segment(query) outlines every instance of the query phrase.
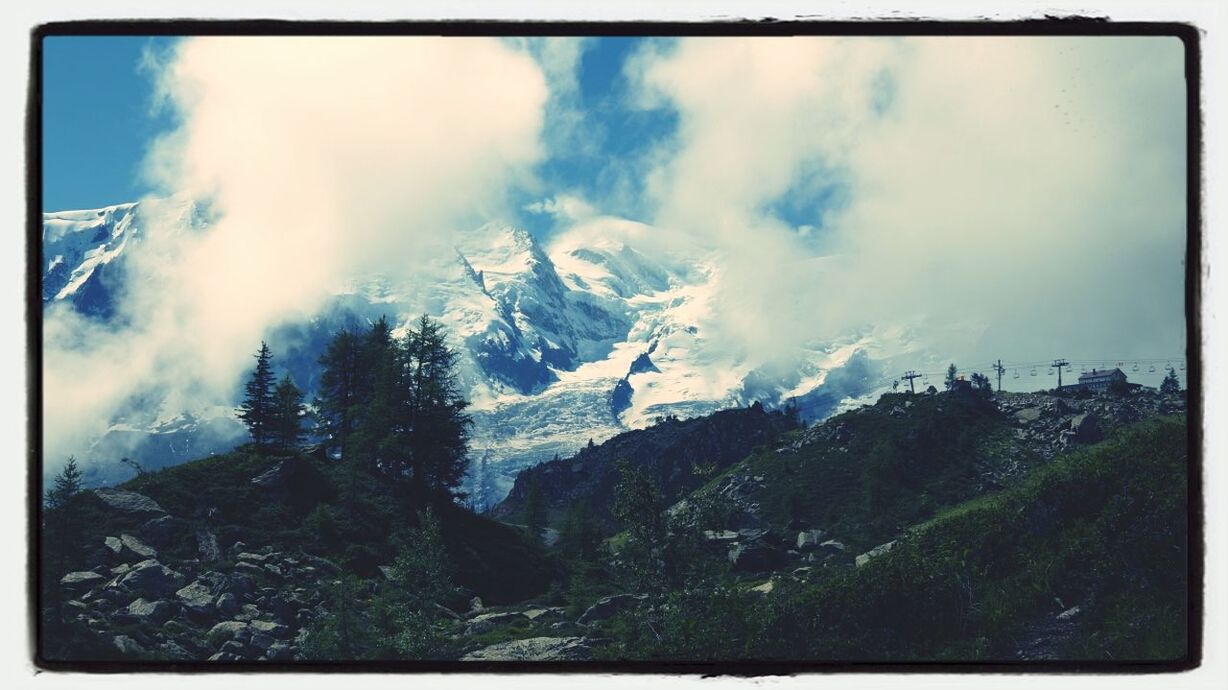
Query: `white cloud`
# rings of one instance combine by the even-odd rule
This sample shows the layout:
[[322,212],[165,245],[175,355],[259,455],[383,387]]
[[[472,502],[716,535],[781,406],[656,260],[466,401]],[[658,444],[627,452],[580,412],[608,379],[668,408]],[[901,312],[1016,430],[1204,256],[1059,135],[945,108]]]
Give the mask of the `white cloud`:
[[[710,325],[748,349],[782,356],[801,343],[861,325],[928,321],[931,345],[951,357],[1165,356],[1183,349],[1184,155],[1184,90],[1181,44],[1172,38],[937,38],[686,39],[669,51],[645,52],[632,66],[645,104],[669,103],[680,112],[679,148],[649,175],[649,188],[660,210],[655,220],[664,231],[691,235],[725,255],[729,277],[717,322]],[[848,175],[849,206],[822,223],[840,258],[815,264],[799,232],[764,210],[795,184],[803,167],[815,162]],[[983,323],[984,334],[978,342],[943,337],[942,323]]]
[[498,39],[472,38],[207,37],[184,40],[158,69],[160,94],[182,119],[182,126],[157,142],[147,162],[149,174],[165,191],[211,199],[219,220],[206,232],[195,237],[173,232],[173,222],[147,227],[143,251],[133,257],[119,331],[90,330],[87,340],[79,337],[83,323],[58,310],[47,313],[44,376],[47,458],[52,459],[82,436],[82,426],[98,427],[133,391],[162,388],[171,396],[188,390],[199,400],[227,400],[267,327],[289,318],[310,315],[334,287],[352,275],[389,269],[411,271],[433,255],[449,249],[451,233],[507,211],[509,187],[528,179],[543,150],[540,140],[548,81],[531,56]]
[[594,210],[591,205],[576,196],[562,194],[550,198],[544,199],[524,205],[523,210],[536,214],[546,214],[561,220],[572,221],[584,220],[594,215]]

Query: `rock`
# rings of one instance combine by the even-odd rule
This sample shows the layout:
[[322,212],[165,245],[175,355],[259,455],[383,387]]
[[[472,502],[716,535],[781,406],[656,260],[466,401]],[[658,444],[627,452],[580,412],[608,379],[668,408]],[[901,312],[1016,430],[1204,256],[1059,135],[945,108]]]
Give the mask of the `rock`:
[[262,567],[250,562],[240,562],[235,565],[235,571],[253,577],[259,577],[263,576],[267,573]]
[[149,601],[143,598],[138,598],[127,607],[126,611],[130,616],[159,625],[163,624],[175,615],[175,606],[169,602],[161,600]]
[[775,583],[773,579],[752,588],[749,591],[765,594],[771,593],[774,589]]
[[259,617],[263,614],[258,607],[252,604],[245,604],[241,607],[239,612],[232,615],[237,620],[250,621]]
[[94,494],[111,510],[128,515],[139,516],[156,516],[165,515],[166,511],[151,498],[134,492],[111,488],[94,489]]
[[565,611],[560,607],[543,607],[539,608],[527,609],[521,613],[526,618],[533,621],[540,619],[561,618]]
[[377,568],[386,581],[394,581],[396,576],[395,570],[391,565],[379,565]]
[[67,590],[71,592],[85,592],[98,585],[106,582],[106,578],[99,574],[91,571],[78,571],[76,572],[71,572],[62,577],[60,581],[60,585]]
[[213,648],[218,648],[224,643],[234,639],[240,633],[248,630],[248,624],[240,621],[223,621],[215,625],[206,633],[205,638],[207,644]]
[[589,639],[581,637],[536,637],[499,643],[469,653],[462,657],[461,661],[584,661],[592,658]]
[[860,568],[872,559],[882,555],[890,551],[894,546],[896,542],[894,540],[875,547],[872,549],[856,557],[855,562],[856,567]]
[[146,544],[136,537],[123,533],[119,539],[121,546],[119,553],[121,560],[136,562],[156,558],[157,554],[156,550]]
[[198,580],[176,591],[176,595],[185,608],[190,612],[199,616],[206,616],[214,612],[216,600],[211,594],[208,587]]
[[828,540],[820,543],[818,547],[828,550],[829,552],[836,553],[844,552],[847,547],[841,542],[834,540]]
[[215,603],[215,608],[219,616],[225,618],[229,618],[240,612],[240,605],[236,596],[229,592],[225,592],[218,597]]
[[577,621],[578,624],[587,625],[607,620],[618,613],[634,606],[646,598],[646,595],[636,594],[619,594],[606,597],[597,601],[586,610]]
[[740,572],[764,572],[776,570],[783,566],[785,561],[785,553],[765,543],[757,541],[749,543],[737,543],[730,547],[727,556],[733,570]]
[[251,635],[250,642],[251,646],[262,651],[262,652],[270,648],[275,642],[273,637],[264,633],[256,632]]
[[150,559],[138,563],[120,579],[118,583],[142,595],[153,595],[154,598],[171,593],[178,587],[182,585],[183,575],[163,565],[156,560]]
[[1015,414],[1016,421],[1021,424],[1026,424],[1034,422],[1040,418],[1041,414],[1041,410],[1035,407],[1029,407],[1018,410]]
[[249,624],[254,634],[259,633],[265,634],[277,639],[287,639],[291,637],[290,629],[286,625],[274,622],[254,620]]
[[1057,620],[1062,621],[1070,620],[1079,615],[1081,611],[1081,607],[1077,605],[1068,609],[1057,615]]
[[475,596],[469,601],[470,607],[470,613],[474,613],[482,611],[484,608],[483,603],[480,597]]
[[1075,416],[1071,421],[1071,429],[1074,433],[1074,442],[1081,444],[1089,444],[1101,441],[1104,437],[1101,429],[1095,416],[1088,413],[1085,413]]
[[510,612],[497,612],[481,614],[469,619],[465,634],[470,635],[481,634],[510,623],[527,620],[519,610]]
[[444,617],[453,620],[458,621],[462,620],[462,617],[454,611],[442,605],[435,603],[437,604],[432,604],[432,608],[438,613]]
[[217,541],[217,537],[213,533],[206,530],[199,530],[195,534],[199,559],[202,563],[212,563],[221,559],[221,550]]
[[263,490],[276,493],[286,491],[292,488],[303,468],[300,461],[286,459],[279,462],[271,468],[252,479],[251,483]]
[[265,650],[265,654],[270,660],[281,661],[293,659],[294,655],[292,647],[284,642],[274,642]]
[[268,560],[268,556],[263,554],[248,552],[240,552],[235,557],[236,560],[249,562],[252,563],[263,564]]
[[813,566],[803,566],[795,569],[791,572],[792,577],[803,579],[808,576],[813,572]]
[[239,655],[229,652],[218,652],[209,657],[206,661],[219,661],[223,662],[240,661],[243,659]]
[[796,548],[799,550],[812,549],[819,546],[825,534],[824,530],[814,529],[799,532],[796,541]]
[[714,530],[704,530],[703,533],[705,540],[715,542],[730,542],[735,541],[738,537],[738,533],[730,530],[712,531]]
[[191,660],[195,658],[189,651],[180,645],[172,641],[167,641],[157,647],[163,656],[173,660]]
[[112,643],[122,656],[137,656],[146,653],[146,649],[131,637],[124,635],[118,635],[113,638]]
[[305,562],[318,569],[322,572],[329,575],[335,575],[340,573],[340,568],[332,562],[324,558],[304,553],[302,557]]
[[186,524],[183,520],[169,515],[163,515],[146,521],[137,530],[138,534],[147,541],[156,545],[165,546],[171,543],[181,532]]

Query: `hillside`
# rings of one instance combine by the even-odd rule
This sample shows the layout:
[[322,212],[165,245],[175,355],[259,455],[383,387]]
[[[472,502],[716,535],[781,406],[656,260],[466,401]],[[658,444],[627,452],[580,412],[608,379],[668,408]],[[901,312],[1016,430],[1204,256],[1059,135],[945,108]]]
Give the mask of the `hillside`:
[[497,519],[523,522],[526,503],[532,486],[536,485],[546,509],[546,523],[553,526],[562,523],[572,507],[584,504],[604,534],[618,531],[610,510],[618,478],[616,461],[626,460],[652,478],[668,500],[677,500],[703,484],[707,478],[745,457],[753,448],[769,443],[797,426],[797,422],[783,412],[766,412],[760,404],[746,408],[720,411],[709,415],[685,420],[667,418],[648,428],[625,432],[596,445],[584,448],[571,457],[553,460],[520,472],[506,499],[493,508],[490,514]]
[[[266,456],[245,450],[139,476],[121,487],[78,494],[79,537],[69,541],[59,515],[49,514],[44,568],[44,638],[49,658],[174,660],[451,659],[495,661],[672,660],[1172,660],[1184,657],[1188,553],[1186,526],[1187,449],[1184,396],[1142,392],[1125,396],[1061,397],[1050,394],[894,394],[805,429],[790,429],[789,417],[757,408],[730,410],[692,421],[664,420],[524,474],[500,512],[503,520],[520,523],[532,471],[561,537],[558,541],[439,502],[394,491],[375,476],[313,454]],[[637,476],[644,510],[614,521],[609,508]],[[568,506],[590,506],[595,531],[577,533]],[[632,475],[613,469],[624,458]],[[437,522],[438,546],[428,537]]]

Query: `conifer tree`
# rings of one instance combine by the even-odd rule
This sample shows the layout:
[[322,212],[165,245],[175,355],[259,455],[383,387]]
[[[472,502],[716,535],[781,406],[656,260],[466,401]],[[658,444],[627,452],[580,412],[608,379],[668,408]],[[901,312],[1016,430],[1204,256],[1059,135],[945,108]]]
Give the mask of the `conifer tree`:
[[257,446],[264,446],[270,440],[270,423],[275,402],[274,397],[274,378],[271,366],[272,354],[266,343],[262,341],[260,350],[256,357],[257,363],[245,387],[245,397],[239,409],[239,416],[247,426],[253,440]]
[[322,371],[316,405],[318,410],[319,430],[324,437],[326,447],[340,451],[344,460],[347,454],[347,444],[357,425],[362,401],[362,370],[360,364],[360,343],[357,335],[346,329],[335,334],[319,361]]
[[442,326],[424,314],[409,332],[403,346],[404,395],[399,426],[405,435],[401,450],[412,485],[419,490],[456,495],[466,467],[466,455],[471,419],[465,412],[468,404],[460,393],[455,373],[456,353],[447,346]]
[[57,510],[66,507],[72,498],[80,492],[82,487],[82,474],[78,467],[75,457],[70,456],[61,472],[55,477],[52,488],[46,492],[46,504],[49,510]]
[[1175,370],[1171,367],[1169,367],[1168,371],[1160,386],[1160,392],[1167,394],[1178,393],[1180,390],[1180,384]]
[[303,394],[293,381],[289,375],[285,375],[278,384],[274,392],[275,403],[271,411],[270,428],[270,439],[281,451],[288,451],[298,447],[302,437],[302,419],[304,411]]
[[957,379],[957,368],[955,364],[951,363],[947,371],[945,379],[945,386],[947,390],[953,390],[955,387]]

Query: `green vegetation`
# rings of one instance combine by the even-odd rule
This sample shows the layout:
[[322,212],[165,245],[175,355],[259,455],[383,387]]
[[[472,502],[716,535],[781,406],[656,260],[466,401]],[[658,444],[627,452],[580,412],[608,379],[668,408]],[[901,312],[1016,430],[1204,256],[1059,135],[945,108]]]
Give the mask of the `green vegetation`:
[[[618,642],[605,653],[614,658],[711,658],[867,660],[989,660],[1014,658],[1019,647],[1039,647],[1056,659],[1173,660],[1186,655],[1186,440],[1184,419],[1151,420],[1096,447],[1072,453],[1038,469],[1017,486],[954,508],[908,531],[892,550],[861,567],[826,569],[805,583],[782,582],[776,590],[761,598],[723,583],[671,592],[656,604],[621,618],[610,628]],[[1057,613],[1079,606],[1066,623],[1057,623]]]

